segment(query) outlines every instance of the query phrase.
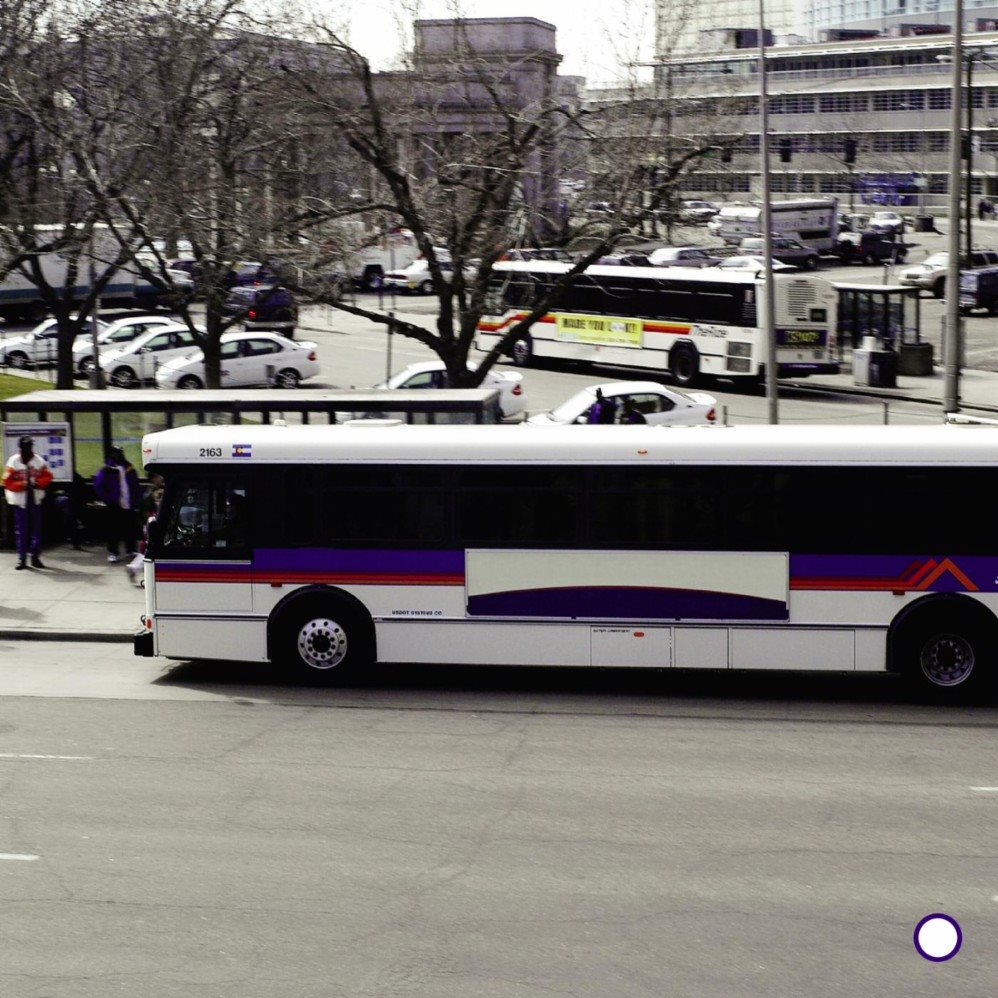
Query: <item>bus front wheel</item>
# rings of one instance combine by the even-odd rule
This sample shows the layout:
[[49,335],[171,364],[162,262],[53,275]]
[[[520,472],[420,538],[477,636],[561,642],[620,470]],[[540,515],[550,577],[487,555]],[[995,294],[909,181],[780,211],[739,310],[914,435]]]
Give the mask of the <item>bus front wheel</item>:
[[994,620],[987,620],[982,613],[957,604],[938,605],[917,615],[895,638],[895,664],[918,693],[930,696],[933,701],[960,703],[992,698],[996,691],[996,628]]
[[372,664],[374,656],[373,627],[368,619],[365,623],[362,613],[342,599],[313,597],[291,605],[278,620],[274,638],[274,658],[297,679],[313,684],[326,685],[344,681],[355,676]]
[[669,367],[672,377],[679,386],[685,387],[692,386],[696,381],[699,375],[699,355],[695,347],[688,344],[677,344],[671,351],[669,361]]

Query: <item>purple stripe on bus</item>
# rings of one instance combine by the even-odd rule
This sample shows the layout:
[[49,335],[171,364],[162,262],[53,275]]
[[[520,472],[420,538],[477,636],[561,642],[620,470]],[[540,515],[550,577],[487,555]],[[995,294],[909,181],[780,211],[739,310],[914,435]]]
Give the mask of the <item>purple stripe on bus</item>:
[[637,620],[682,618],[720,620],[785,620],[789,619],[788,604],[783,601],[718,592],[644,587],[609,587],[574,587],[512,591],[468,597],[468,613],[473,615],[532,617],[583,617],[601,619]]
[[253,570],[263,572],[278,571],[377,572],[405,574],[440,574],[463,575],[465,566],[464,550],[407,550],[308,548],[286,549],[262,549],[254,551]]

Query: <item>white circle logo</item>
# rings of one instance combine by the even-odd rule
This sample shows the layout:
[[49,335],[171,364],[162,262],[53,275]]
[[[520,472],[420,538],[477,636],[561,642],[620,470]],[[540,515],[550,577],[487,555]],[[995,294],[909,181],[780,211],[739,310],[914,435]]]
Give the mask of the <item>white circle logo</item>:
[[944,913],[939,912],[928,915],[921,919],[915,928],[913,938],[915,949],[924,959],[936,962],[943,962],[955,956],[962,946],[962,932],[956,920]]

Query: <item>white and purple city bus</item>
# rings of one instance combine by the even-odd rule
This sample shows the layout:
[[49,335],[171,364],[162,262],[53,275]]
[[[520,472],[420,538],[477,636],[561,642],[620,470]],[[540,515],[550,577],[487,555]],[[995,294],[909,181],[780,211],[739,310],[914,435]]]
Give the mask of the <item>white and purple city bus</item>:
[[136,653],[179,659],[234,659],[276,663],[295,675],[330,681],[378,662],[765,670],[900,672],[944,698],[980,696],[995,683],[998,640],[998,431],[988,427],[800,426],[681,428],[638,426],[555,427],[540,433],[515,426],[407,426],[369,425],[323,426],[190,426],[147,435],[142,444],[146,469],[165,476],[165,492],[146,561],[146,629],[136,638]]

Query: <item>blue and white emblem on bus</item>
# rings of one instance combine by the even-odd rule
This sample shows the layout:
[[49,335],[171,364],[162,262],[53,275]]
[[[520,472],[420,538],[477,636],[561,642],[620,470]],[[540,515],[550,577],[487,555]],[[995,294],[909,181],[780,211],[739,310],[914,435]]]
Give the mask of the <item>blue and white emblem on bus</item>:
[[232,458],[248,458],[252,457],[251,444],[233,444],[231,454]]

